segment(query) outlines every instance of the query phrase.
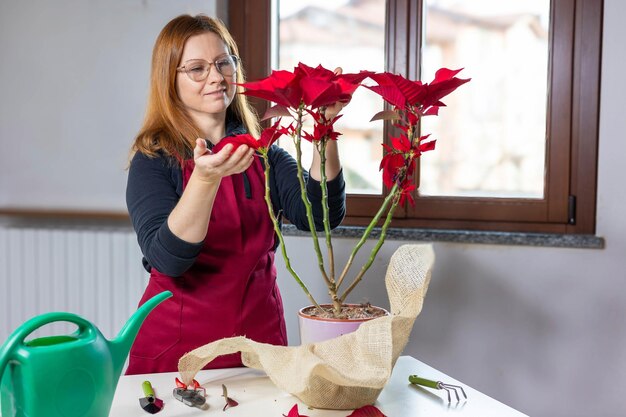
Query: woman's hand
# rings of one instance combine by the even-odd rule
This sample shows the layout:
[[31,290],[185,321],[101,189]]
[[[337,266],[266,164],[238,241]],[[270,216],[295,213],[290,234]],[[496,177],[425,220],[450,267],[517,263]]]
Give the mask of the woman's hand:
[[245,171],[252,163],[254,150],[245,145],[241,146],[232,153],[233,145],[229,144],[215,154],[208,150],[207,145],[204,139],[197,139],[194,154],[195,168],[187,185],[178,203],[168,218],[168,225],[173,234],[186,242],[201,242],[205,237],[215,198],[221,182],[221,178],[227,176]]
[[[331,105],[327,106],[325,112],[325,116],[327,120],[332,120],[333,118],[337,116],[342,109],[349,104],[349,101],[344,103],[340,102],[336,102]],[[342,74],[343,71],[341,67],[337,67],[334,71],[335,74],[338,75]]]
[[205,139],[197,139],[194,154],[195,168],[193,173],[199,180],[210,183],[216,183],[220,181],[222,177],[243,172],[252,164],[254,156],[254,149],[244,145],[239,146],[233,153],[233,145],[229,144],[217,153],[213,154],[207,147]]

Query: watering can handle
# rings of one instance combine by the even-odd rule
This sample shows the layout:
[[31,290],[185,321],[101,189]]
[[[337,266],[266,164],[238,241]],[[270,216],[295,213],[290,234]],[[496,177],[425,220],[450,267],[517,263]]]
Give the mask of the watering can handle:
[[68,322],[78,325],[78,336],[85,335],[95,335],[96,328],[92,323],[77,315],[65,312],[53,312],[37,316],[29,320],[24,323],[14,331],[0,348],[0,379],[1,379],[5,368],[11,357],[13,350],[18,346],[23,344],[26,337],[42,326],[55,322]]

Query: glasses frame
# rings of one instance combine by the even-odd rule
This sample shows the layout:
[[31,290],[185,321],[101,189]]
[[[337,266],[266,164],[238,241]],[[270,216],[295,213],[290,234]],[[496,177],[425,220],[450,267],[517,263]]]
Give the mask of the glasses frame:
[[[214,66],[220,75],[224,77],[231,77],[237,74],[241,60],[237,55],[232,54],[228,54],[219,57],[211,62],[207,61],[203,59],[193,59],[186,61],[183,65],[176,68],[176,72],[185,72],[189,79],[195,82],[200,82],[205,81],[208,77],[210,73],[212,67]],[[187,66],[189,61],[203,61],[209,64],[208,69],[204,74],[202,78],[198,80],[193,79],[189,72]],[[235,70],[233,74],[227,75],[222,73],[222,72],[216,64],[217,61],[220,61],[227,58],[231,58],[235,65]]]

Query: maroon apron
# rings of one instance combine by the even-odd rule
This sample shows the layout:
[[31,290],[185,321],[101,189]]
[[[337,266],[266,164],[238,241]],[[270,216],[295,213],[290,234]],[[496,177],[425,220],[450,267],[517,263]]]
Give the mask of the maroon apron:
[[[192,267],[180,277],[169,277],[152,268],[150,280],[139,305],[160,292],[170,290],[174,295],[158,306],[147,316],[130,351],[130,361],[126,374],[134,374],[177,371],[178,360],[186,353],[205,344],[223,338],[242,335],[259,342],[286,345],[287,341],[282,302],[276,281],[276,270],[274,264],[274,232],[264,199],[264,174],[261,161],[257,157],[246,173],[249,179],[251,198],[247,197],[242,173],[222,178],[213,207],[203,248]],[[207,365],[204,369],[242,366],[241,357],[238,353],[219,357]],[[188,183],[194,164],[193,159],[182,162],[183,188]]]

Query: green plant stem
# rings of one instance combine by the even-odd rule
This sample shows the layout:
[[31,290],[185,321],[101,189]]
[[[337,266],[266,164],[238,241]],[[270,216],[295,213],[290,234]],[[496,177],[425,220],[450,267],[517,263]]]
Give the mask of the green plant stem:
[[330,273],[329,279],[330,283],[328,288],[330,297],[332,301],[335,310],[338,315],[341,311],[341,303],[337,296],[337,289],[335,283],[335,271],[334,250],[333,250],[331,233],[329,215],[328,199],[327,178],[325,170],[326,156],[325,152],[328,138],[322,138],[319,142],[318,151],[320,155],[320,172],[321,182],[320,180],[322,199],[323,221],[326,243],[328,254],[328,262]]
[[270,172],[269,161],[266,154],[261,153],[264,160],[265,182],[265,200],[271,220],[273,224],[274,230],[279,240],[282,253],[285,263],[287,269],[291,274],[303,290],[311,302],[321,311],[322,309],[298,275],[291,266],[289,258],[287,254],[283,235],[279,225],[278,220],[274,212],[270,194]]
[[295,140],[296,151],[297,173],[298,180],[300,184],[301,194],[301,198],[305,206],[307,218],[314,247],[318,260],[318,266],[324,280],[329,288],[332,285],[325,270],[324,262],[318,240],[313,216],[311,203],[308,199],[306,189],[306,185],[304,181],[302,164],[301,159],[301,148],[302,118],[303,106],[301,105],[298,110],[297,115],[296,135]]
[[[361,280],[365,273],[369,269],[385,240],[387,230],[400,199],[397,193],[389,194],[394,196],[393,202],[382,227],[380,236],[376,245],[371,252],[368,261],[361,269],[351,284],[344,292],[340,298],[341,303],[343,303],[349,294]],[[397,189],[397,184],[394,184],[394,189]]]
[[398,189],[397,182],[392,188],[374,217],[367,227],[358,243],[354,247],[348,260],[336,284],[337,289],[339,288],[347,275],[357,253],[366,241],[374,228],[378,223],[380,219],[393,199]]

